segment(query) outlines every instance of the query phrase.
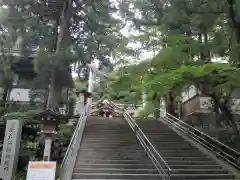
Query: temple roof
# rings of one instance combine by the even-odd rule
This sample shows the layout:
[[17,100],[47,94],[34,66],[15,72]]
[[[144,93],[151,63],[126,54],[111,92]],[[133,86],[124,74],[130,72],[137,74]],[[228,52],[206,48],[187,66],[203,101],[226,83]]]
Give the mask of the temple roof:
[[57,111],[53,109],[48,109],[46,110],[45,110],[39,113],[35,114],[34,118],[37,119],[43,117],[51,116],[57,119],[64,119],[67,117],[65,115],[61,114]]
[[[97,114],[97,116],[102,112],[109,112],[110,111],[111,112],[113,116],[122,116],[122,112],[120,111],[116,111],[115,109],[111,108],[107,107],[109,108],[101,107],[97,109],[96,110],[91,112],[91,115],[96,116]],[[107,111],[104,110],[107,109]]]
[[114,109],[121,110],[123,109],[121,108],[115,104],[115,103],[110,100],[109,99],[107,96],[103,96],[96,104],[92,105],[93,110],[95,108],[100,108],[105,106],[105,108],[109,107],[110,109],[110,107]]
[[34,71],[33,58],[19,58],[16,62],[11,65],[11,69],[16,73],[21,76],[24,76],[26,78],[33,78],[38,74]]

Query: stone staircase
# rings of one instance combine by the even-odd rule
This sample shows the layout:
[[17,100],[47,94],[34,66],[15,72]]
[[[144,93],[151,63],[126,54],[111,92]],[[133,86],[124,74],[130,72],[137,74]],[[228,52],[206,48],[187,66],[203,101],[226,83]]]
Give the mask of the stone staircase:
[[140,127],[147,136],[152,143],[157,149],[161,155],[166,161],[172,170],[172,174],[171,179],[176,180],[221,180],[230,180],[237,179],[230,173],[219,165],[213,160],[211,158],[204,154],[195,147],[190,144],[187,140],[180,136],[170,128],[164,123],[160,121],[156,120],[150,120],[148,121],[142,121],[138,122]]
[[81,145],[75,165],[72,177],[72,179],[76,180],[85,179],[112,179],[116,180],[125,179],[141,179],[143,180],[162,179],[155,167],[149,158],[147,157],[145,152],[141,145],[137,142],[136,137],[131,128],[123,118],[107,118],[103,119],[102,117],[96,118],[92,117],[87,120],[85,129]]

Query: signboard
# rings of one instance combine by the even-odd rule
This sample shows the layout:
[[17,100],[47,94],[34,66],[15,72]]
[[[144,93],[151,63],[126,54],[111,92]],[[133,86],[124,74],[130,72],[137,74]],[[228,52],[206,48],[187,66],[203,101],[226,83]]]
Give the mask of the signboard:
[[13,173],[15,172],[18,158],[18,153],[20,145],[21,137],[22,125],[21,121],[17,120],[7,120],[7,122],[5,132],[4,142],[3,146],[1,162],[0,171],[0,178],[1,178],[9,180],[11,179]]
[[38,161],[33,161],[35,162],[29,162],[27,176],[26,180],[55,180],[56,162],[42,161],[36,162]]

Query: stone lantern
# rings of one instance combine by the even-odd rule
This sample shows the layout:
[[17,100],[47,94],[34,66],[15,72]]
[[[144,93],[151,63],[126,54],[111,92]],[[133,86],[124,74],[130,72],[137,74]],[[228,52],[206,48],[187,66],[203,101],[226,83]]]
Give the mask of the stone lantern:
[[51,149],[52,141],[55,134],[56,136],[57,132],[57,127],[61,119],[66,119],[67,117],[51,109],[48,109],[44,111],[35,115],[35,119],[37,119],[41,121],[42,125],[41,130],[39,133],[42,137],[43,136],[45,142],[43,160],[46,161],[50,161]]

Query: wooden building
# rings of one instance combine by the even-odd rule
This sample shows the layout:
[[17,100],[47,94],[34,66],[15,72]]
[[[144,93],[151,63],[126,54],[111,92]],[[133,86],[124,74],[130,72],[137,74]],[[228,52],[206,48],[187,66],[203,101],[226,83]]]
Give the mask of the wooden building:
[[[206,130],[207,131],[211,125],[215,127],[217,117],[214,111],[211,97],[208,97],[205,95],[198,89],[194,86],[192,85],[183,92],[182,93],[181,106],[180,110],[181,118],[182,119],[195,126],[201,128],[201,130],[205,131]],[[235,89],[232,93],[229,100],[228,105],[230,109],[232,116],[236,121],[238,126],[239,126],[238,128],[240,128],[240,123],[239,118],[240,120],[240,89]]]
[[91,115],[93,116],[116,117],[123,116],[122,112],[126,109],[129,114],[134,115],[136,110],[132,107],[125,104],[120,104],[110,100],[107,96],[103,96],[99,101],[95,102],[93,102]]
[[206,96],[198,89],[193,85],[190,86],[182,92],[181,97],[181,118],[185,119],[186,117],[190,116],[206,114],[212,113],[212,107],[211,98]]

